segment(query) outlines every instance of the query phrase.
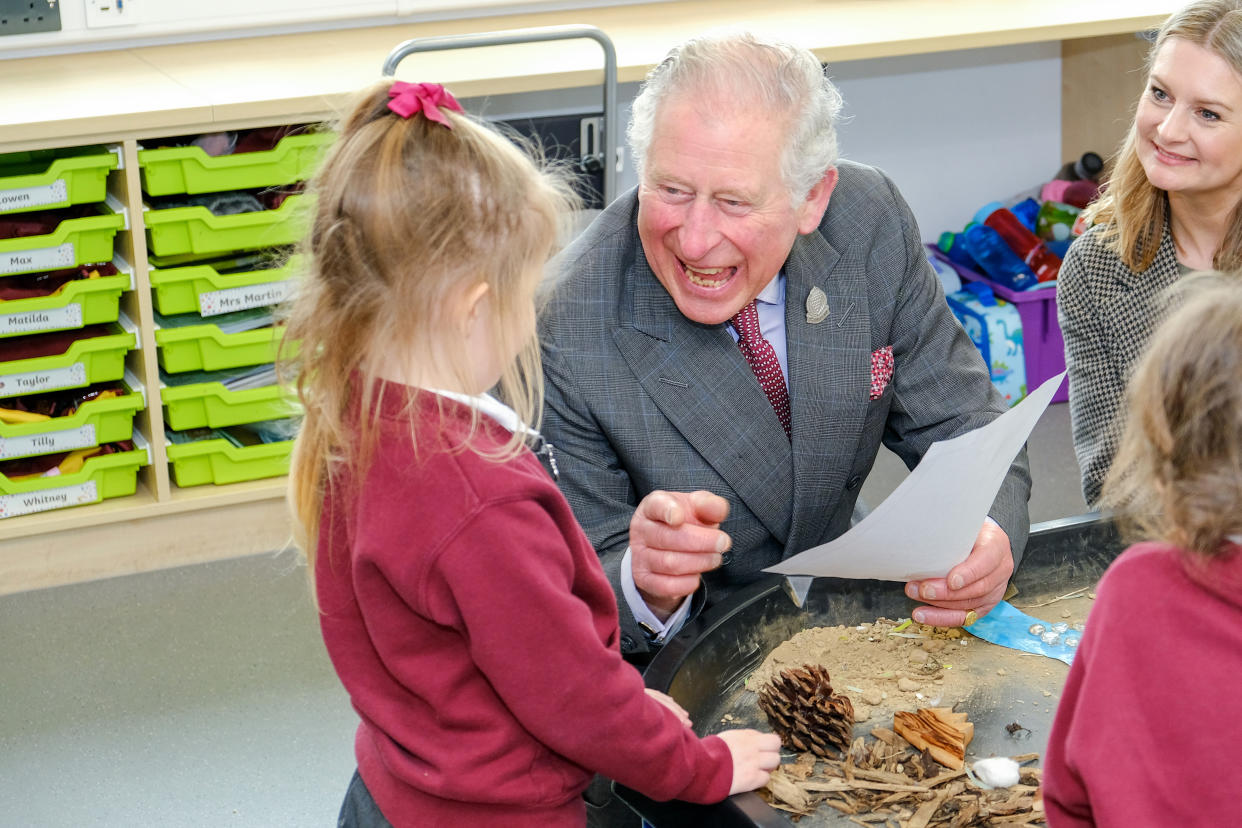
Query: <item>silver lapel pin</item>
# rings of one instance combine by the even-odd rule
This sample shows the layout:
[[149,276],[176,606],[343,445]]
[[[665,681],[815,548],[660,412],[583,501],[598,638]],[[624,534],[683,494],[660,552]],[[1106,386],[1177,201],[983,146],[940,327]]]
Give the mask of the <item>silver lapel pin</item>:
[[819,287],[812,287],[809,293],[806,304],[806,319],[809,324],[818,324],[828,317],[830,311],[826,295]]

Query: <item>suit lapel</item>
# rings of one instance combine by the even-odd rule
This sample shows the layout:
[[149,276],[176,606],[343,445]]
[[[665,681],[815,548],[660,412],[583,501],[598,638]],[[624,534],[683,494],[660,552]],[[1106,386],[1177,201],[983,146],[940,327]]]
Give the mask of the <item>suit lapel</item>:
[[[855,460],[859,436],[869,401],[871,337],[865,273],[861,265],[845,262],[819,232],[799,237],[786,264],[786,331],[791,401],[794,488],[793,511],[798,517],[785,548],[786,556],[820,543],[837,508]],[[815,325],[807,321],[806,304],[813,287],[821,289],[828,299],[829,316]]]
[[702,325],[686,320],[650,269],[641,251],[625,275],[631,299],[628,321],[613,332],[617,346],[639,384],[693,449],[722,477],[773,536],[785,544],[789,532],[793,486],[791,446],[771,406],[728,331],[721,325]]

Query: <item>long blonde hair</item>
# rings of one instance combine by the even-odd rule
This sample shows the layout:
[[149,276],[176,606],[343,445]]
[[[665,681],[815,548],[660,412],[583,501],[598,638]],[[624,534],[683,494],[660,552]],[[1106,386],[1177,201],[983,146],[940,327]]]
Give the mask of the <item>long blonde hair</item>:
[[[1135,121],[1114,160],[1109,180],[1100,199],[1088,207],[1085,213],[1087,223],[1107,223],[1102,240],[1126,265],[1138,273],[1151,266],[1162,240],[1169,214],[1168,193],[1149,182],[1138,155],[1139,138]],[[1158,52],[1168,39],[1177,38],[1207,49],[1227,62],[1237,74],[1242,75],[1242,0],[1198,0],[1172,15],[1161,28],[1148,54],[1145,68],[1148,76]],[[1241,196],[1233,211],[1228,229],[1219,249],[1215,252],[1213,266],[1219,270],[1232,271],[1242,266],[1242,200]],[[1148,92],[1146,80],[1142,95]]]
[[[502,374],[498,390],[524,421],[536,428],[543,391],[532,295],[541,272],[575,201],[565,171],[535,165],[530,155],[482,121],[443,109],[452,129],[417,113],[406,119],[387,109],[389,81],[365,91],[338,128],[339,135],[309,187],[316,199],[311,227],[302,247],[309,266],[289,309],[285,341],[298,343],[282,355],[282,377],[294,380],[305,414],[294,450],[288,489],[298,544],[305,551],[313,578],[321,506],[339,470],[347,466],[358,474],[371,462],[379,409],[388,387],[375,371],[381,355],[427,355],[438,344],[452,362],[447,368],[467,387],[470,368],[461,348],[443,347],[454,333],[443,311],[462,292],[481,282],[488,284],[497,348],[518,355]],[[521,449],[524,435],[517,433],[495,459],[505,459]],[[415,428],[414,406],[406,406],[412,435]]]
[[1186,300],[1158,329],[1133,374],[1127,390],[1129,411],[1126,427],[1103,490],[1103,504],[1115,508],[1129,537],[1164,540],[1181,548],[1206,555],[1216,553],[1226,535],[1242,533],[1242,277],[1211,273],[1194,275],[1180,281],[1174,294]]

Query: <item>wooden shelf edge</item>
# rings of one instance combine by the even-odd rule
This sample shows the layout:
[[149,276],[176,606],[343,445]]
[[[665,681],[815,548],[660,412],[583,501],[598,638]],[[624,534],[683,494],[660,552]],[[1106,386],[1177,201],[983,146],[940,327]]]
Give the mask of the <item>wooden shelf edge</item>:
[[42,512],[0,520],[0,542],[88,527],[176,515],[258,501],[281,501],[282,509],[287,477],[218,486],[181,489],[173,488],[170,499],[158,502],[149,490],[141,486],[135,495],[105,500],[96,504]]

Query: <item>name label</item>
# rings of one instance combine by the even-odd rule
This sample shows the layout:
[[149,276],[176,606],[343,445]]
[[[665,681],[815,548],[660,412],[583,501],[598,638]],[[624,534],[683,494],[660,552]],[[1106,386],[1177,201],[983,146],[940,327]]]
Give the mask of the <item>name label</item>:
[[74,244],[70,241],[55,247],[23,250],[4,253],[0,253],[0,274],[22,273],[30,271],[63,269],[74,266]]
[[81,484],[29,492],[0,496],[0,519],[90,503],[97,502],[99,498],[95,481],[91,480]]
[[0,212],[5,212],[29,208],[63,203],[68,200],[66,181],[62,179],[57,179],[49,184],[32,187],[0,190]]
[[77,303],[71,303],[61,308],[0,315],[0,334],[7,335],[34,332],[82,328],[83,324],[82,307]]
[[293,286],[291,279],[248,286],[204,292],[199,295],[200,314],[205,317],[281,303],[291,295]]
[[57,389],[79,387],[87,384],[85,363],[78,362],[64,367],[40,371],[0,376],[0,397],[10,397],[25,394]]
[[0,459],[7,459],[74,450],[93,446],[97,444],[95,428],[93,424],[87,424],[77,428],[10,438],[0,437]]

